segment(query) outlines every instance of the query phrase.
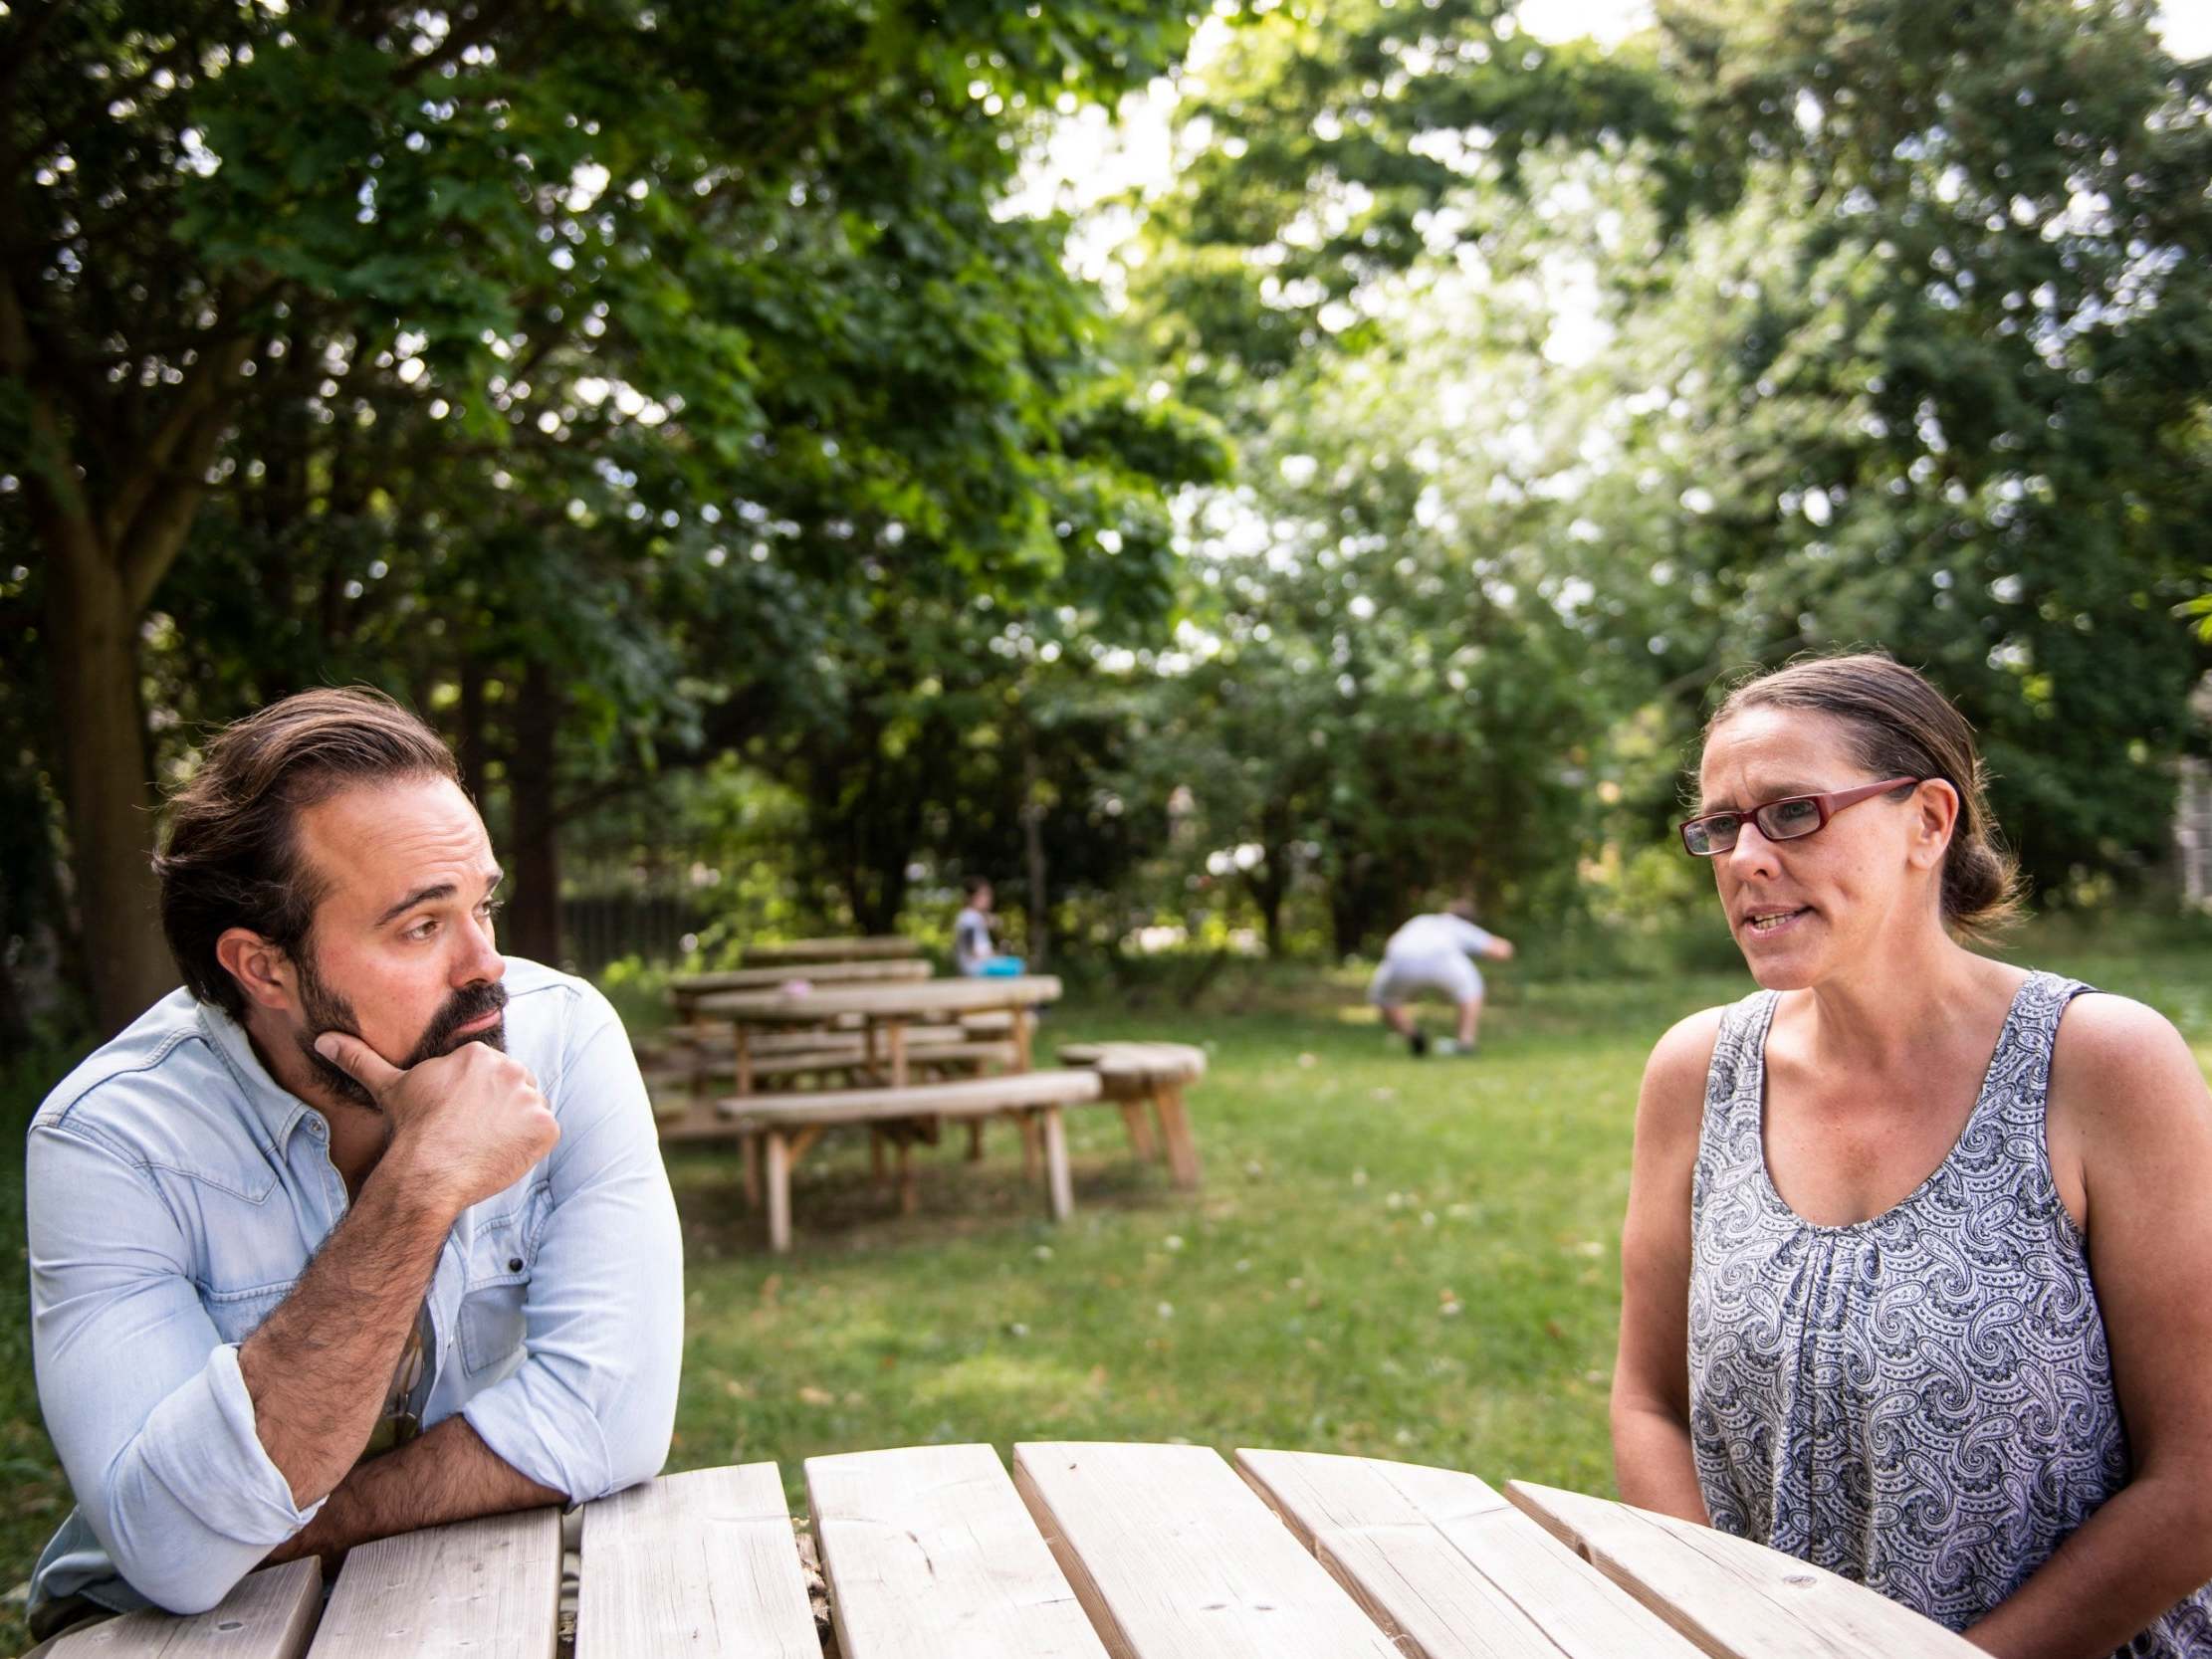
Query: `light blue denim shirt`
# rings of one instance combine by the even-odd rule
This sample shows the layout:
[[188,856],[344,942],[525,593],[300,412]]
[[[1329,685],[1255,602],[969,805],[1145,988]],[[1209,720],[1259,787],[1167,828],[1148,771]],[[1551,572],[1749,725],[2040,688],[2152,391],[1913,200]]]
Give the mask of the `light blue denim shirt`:
[[[80,1065],[45,1101],[29,1132],[27,1198],[35,1362],[42,1409],[79,1504],[38,1561],[31,1602],[78,1592],[116,1609],[205,1610],[311,1518],[260,1444],[237,1348],[287,1294],[348,1206],[323,1115],[273,1082],[239,1024],[178,990]],[[582,1502],[654,1476],[670,1446],[682,1341],[681,1239],[649,1107],[626,1036],[611,1006],[587,983],[522,959],[508,958],[507,1049],[534,1074],[561,1126],[553,1151],[512,1188],[461,1213],[440,1254],[427,1296],[434,1374],[423,1425],[461,1413],[491,1450],[528,1478]]]

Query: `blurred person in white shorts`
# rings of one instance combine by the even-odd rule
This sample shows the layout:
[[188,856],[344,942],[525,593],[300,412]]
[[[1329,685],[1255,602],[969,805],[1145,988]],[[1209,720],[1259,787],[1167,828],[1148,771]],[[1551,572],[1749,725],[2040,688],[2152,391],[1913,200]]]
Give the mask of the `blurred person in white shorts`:
[[1483,980],[1471,956],[1505,960],[1515,954],[1512,942],[1473,924],[1471,902],[1460,900],[1450,903],[1444,912],[1420,915],[1407,922],[1390,937],[1367,994],[1391,1030],[1406,1038],[1413,1056],[1427,1055],[1431,1044],[1405,1005],[1424,992],[1450,1000],[1457,1007],[1457,1038],[1438,1041],[1438,1053],[1470,1055],[1475,1051],[1484,992]]

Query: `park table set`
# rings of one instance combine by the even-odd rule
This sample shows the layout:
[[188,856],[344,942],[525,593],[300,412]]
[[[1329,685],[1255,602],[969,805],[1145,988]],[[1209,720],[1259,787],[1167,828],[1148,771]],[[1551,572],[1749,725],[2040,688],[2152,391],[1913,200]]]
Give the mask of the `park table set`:
[[[1108,1067],[1037,1072],[1032,1053],[1033,1010],[1059,998],[1061,983],[1049,974],[933,978],[904,938],[807,940],[747,950],[748,967],[683,977],[671,985],[692,1055],[684,1110],[662,1116],[662,1140],[737,1138],[744,1157],[744,1192],[763,1214],[772,1251],[790,1249],[792,1169],[826,1131],[842,1126],[866,1126],[875,1174],[890,1179],[885,1153],[895,1153],[899,1206],[910,1215],[920,1207],[913,1155],[917,1142],[935,1141],[948,1120],[969,1125],[971,1158],[981,1157],[984,1123],[1007,1118],[1021,1129],[1025,1172],[1042,1180],[1050,1215],[1064,1220],[1074,1203],[1062,1109],[1106,1098],[1122,1084]],[[1158,1107],[1176,1179],[1195,1185],[1198,1164],[1178,1093]],[[729,1042],[731,1088],[717,1100],[707,1093],[714,1046]],[[763,1082],[844,1074],[845,1087],[763,1089]],[[1116,1098],[1128,1119],[1142,1108]],[[975,1075],[994,1065],[1000,1075]]]
[[738,989],[703,995],[696,1000],[697,1018],[731,1027],[735,1045],[735,1095],[753,1094],[753,1038],[763,1028],[825,1026],[848,1017],[860,1020],[865,1060],[869,1070],[880,1071],[892,1088],[904,1089],[909,1083],[909,1032],[913,1026],[992,1014],[1006,1015],[1015,1072],[1027,1072],[1031,1064],[1029,1011],[1059,998],[1061,982],[1050,974],[850,983],[832,982],[755,990]]
[[803,1530],[795,1528],[776,1465],[764,1462],[666,1476],[563,1515],[553,1508],[423,1530],[353,1550],[326,1598],[315,1560],[262,1569],[204,1615],[137,1613],[62,1637],[49,1659],[393,1659],[434,1654],[483,1659],[1973,1659],[1979,1649],[1870,1590],[1764,1547],[1596,1497],[1513,1481],[1501,1493],[1470,1474],[1365,1458],[1285,1451],[1218,1452],[1189,1444],[1038,1442],[1015,1445],[1009,1469],[990,1445],[954,1444],[821,1456],[805,1460]]

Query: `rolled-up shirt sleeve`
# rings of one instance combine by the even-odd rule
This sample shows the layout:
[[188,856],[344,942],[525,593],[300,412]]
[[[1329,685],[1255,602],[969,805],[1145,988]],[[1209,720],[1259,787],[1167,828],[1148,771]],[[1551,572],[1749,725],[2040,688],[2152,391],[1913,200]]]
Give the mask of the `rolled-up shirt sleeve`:
[[233,1348],[209,1320],[188,1270],[182,1232],[159,1187],[136,1161],[100,1140],[59,1124],[33,1129],[27,1152],[27,1215],[37,1383],[45,1420],[87,1521],[126,1581],[153,1604],[181,1613],[211,1608],[275,1547],[308,1525],[321,1504],[302,1509],[258,1439],[253,1406]]
[[647,1096],[627,1038],[613,1010],[597,992],[584,987],[554,1102],[562,1134],[548,1163],[551,1199],[524,1303],[525,1359],[512,1374],[468,1400],[461,1412],[489,1448],[522,1474],[580,1503],[653,1477],[666,1459],[672,1435],[683,1339],[682,1240]]

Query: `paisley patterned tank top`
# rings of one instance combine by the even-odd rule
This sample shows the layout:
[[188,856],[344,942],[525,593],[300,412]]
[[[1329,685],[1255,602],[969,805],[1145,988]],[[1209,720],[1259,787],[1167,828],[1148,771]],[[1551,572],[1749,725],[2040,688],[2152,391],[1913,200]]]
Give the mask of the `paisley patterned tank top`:
[[[2010,1595],[2128,1476],[2129,1460],[2085,1240],[2061,1204],[2043,1136],[2051,1056],[2062,1012],[2084,984],[2037,972],[2017,992],[1965,1130],[1937,1170],[1893,1209],[1851,1226],[1817,1226],[1792,1211],[1771,1181],[1763,1150],[1764,1051],[1778,993],[1760,992],[1726,1009],[1710,1067],[1692,1193],[1693,1250],[1689,1292],[1690,1428],[1698,1481],[1713,1524],[1860,1581],[1957,1631]],[[2167,1659],[2212,1659],[2212,1584],[2172,1608],[2118,1653]]]

